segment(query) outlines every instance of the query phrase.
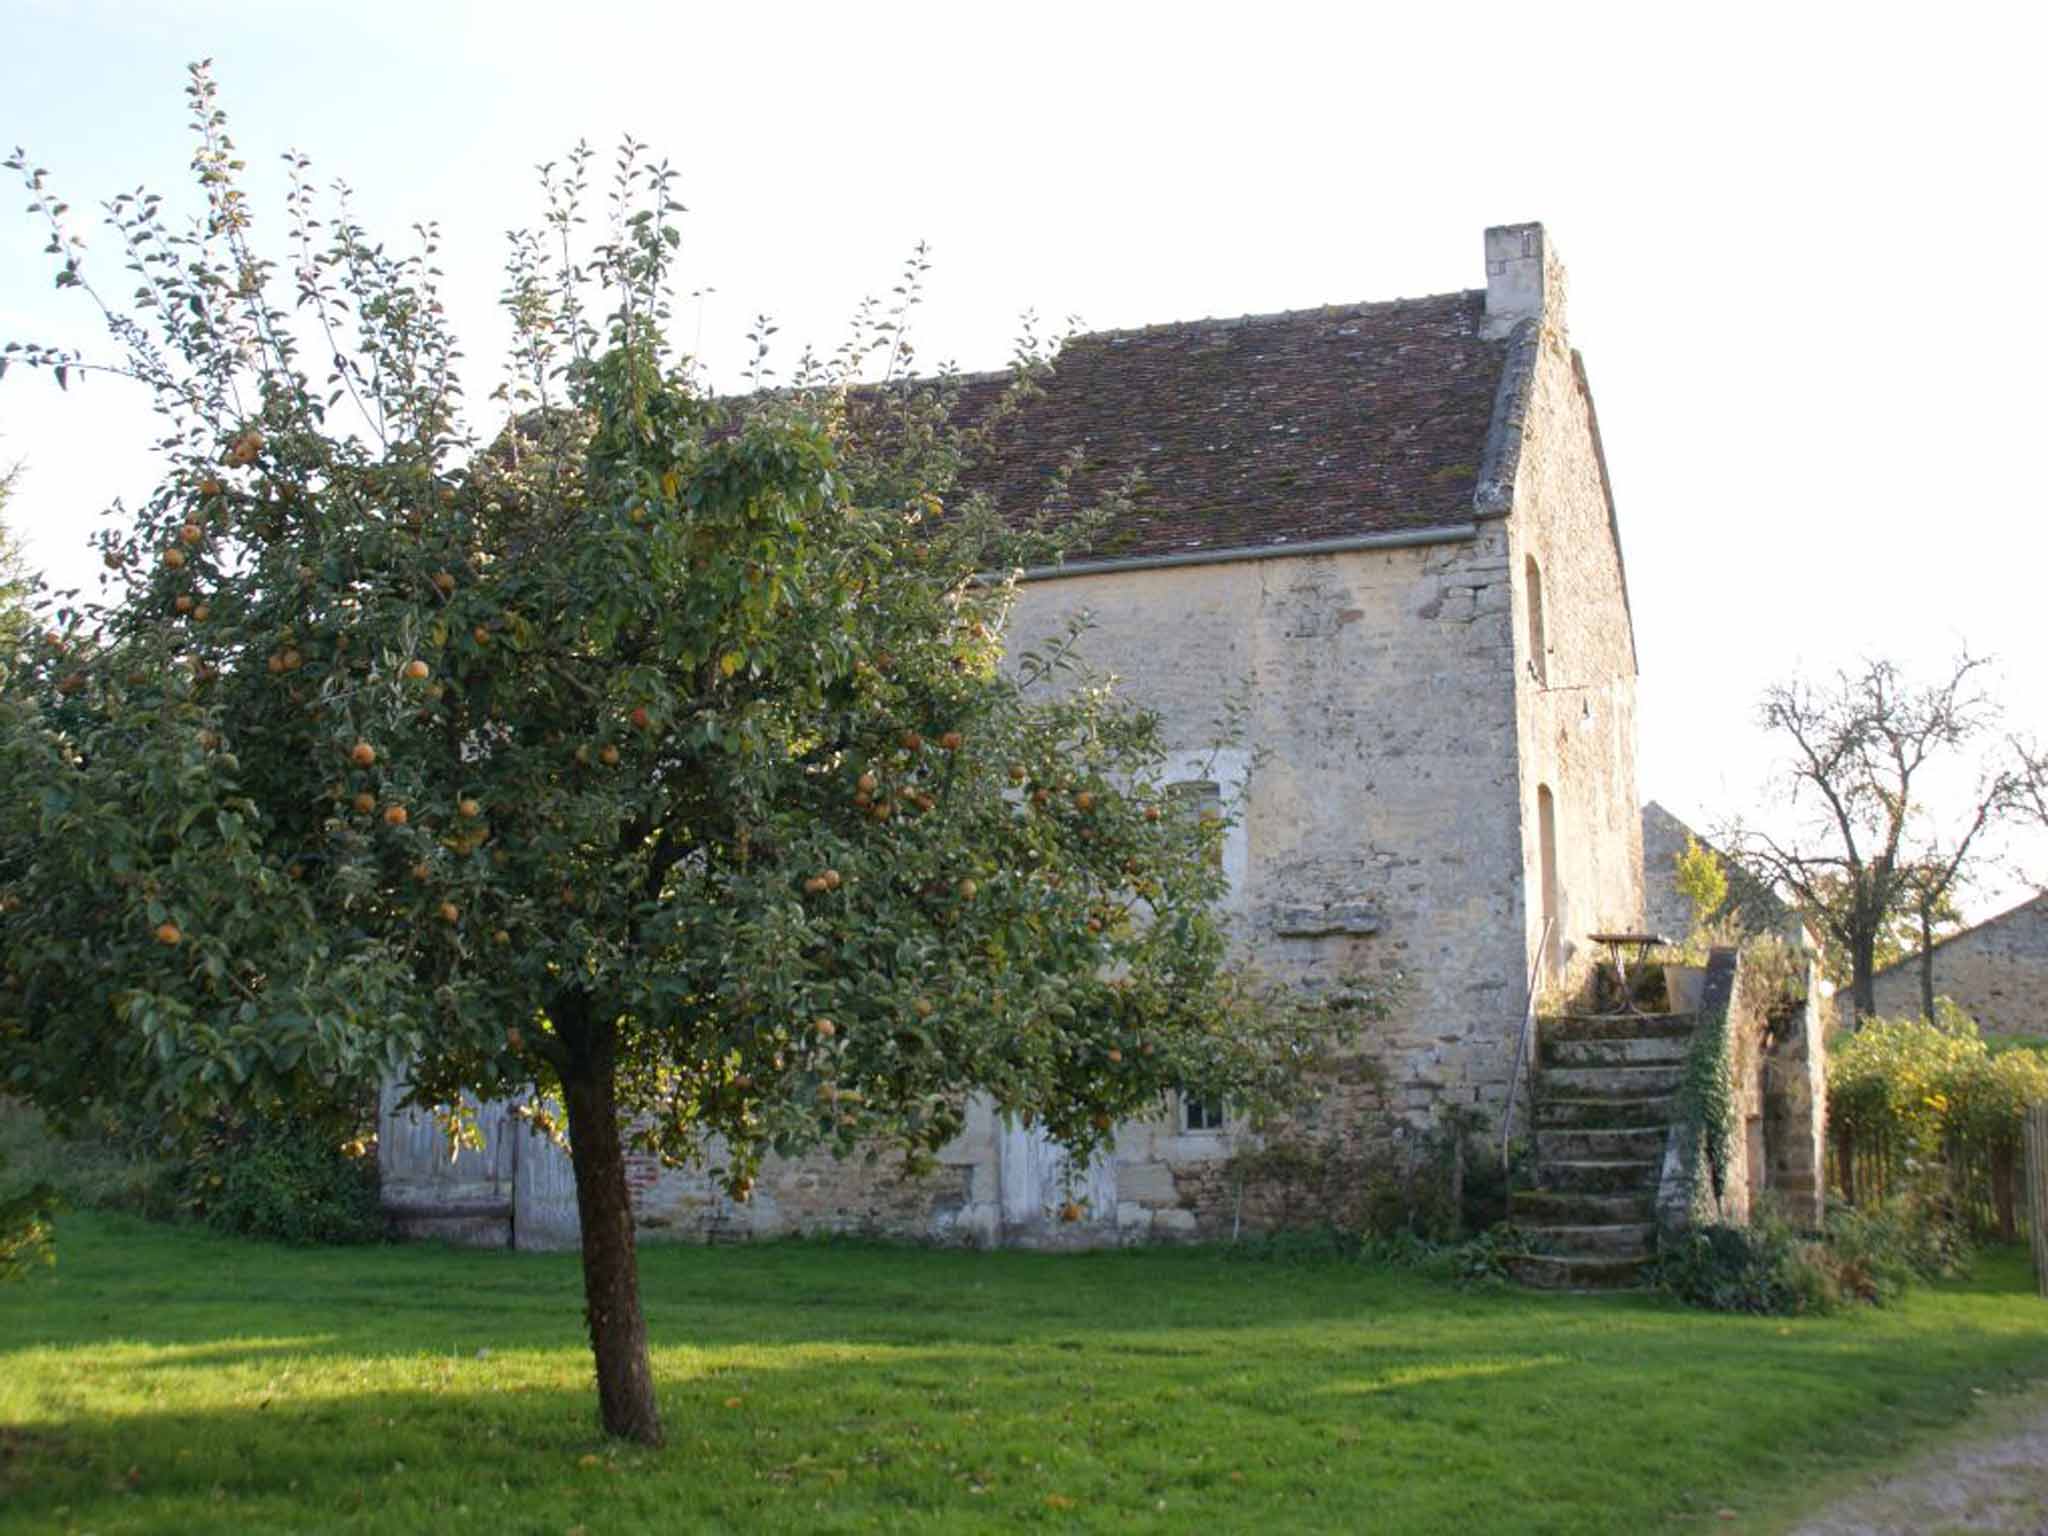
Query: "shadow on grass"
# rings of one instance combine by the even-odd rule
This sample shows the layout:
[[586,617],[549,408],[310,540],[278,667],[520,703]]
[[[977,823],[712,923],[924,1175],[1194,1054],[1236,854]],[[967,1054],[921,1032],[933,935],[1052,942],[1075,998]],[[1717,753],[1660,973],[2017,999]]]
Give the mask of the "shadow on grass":
[[7,1511],[97,1530],[412,1529],[451,1521],[506,1530],[1009,1528],[1031,1524],[1312,1529],[1628,1531],[1810,1482],[1817,1469],[1883,1458],[1916,1429],[1955,1421],[1977,1388],[2048,1372],[2048,1337],[2011,1255],[1898,1308],[1818,1321],[1703,1316],[1657,1300],[1466,1292],[1345,1264],[1248,1264],[1197,1251],[1060,1256],[922,1251],[839,1243],[645,1251],[643,1278],[671,1449],[651,1456],[597,1439],[576,1258],[413,1248],[309,1253],[95,1218],[71,1231],[59,1270],[0,1303],[0,1419],[20,1426],[0,1462]]
[[[1740,1360],[1672,1386],[1637,1349],[1533,1352],[1494,1338],[1491,1358],[1455,1357],[1487,1346],[1479,1336],[1400,1344],[1359,1336],[1319,1342],[1280,1325],[1238,1333],[1252,1353],[1200,1342],[1167,1361],[1148,1348],[1141,1365],[1110,1331],[1079,1353],[1031,1333],[1022,1344],[847,1347],[766,1343],[710,1354],[660,1350],[656,1367],[673,1444],[660,1454],[603,1444],[595,1434],[581,1353],[555,1350],[508,1363],[417,1356],[367,1365],[362,1385],[329,1377],[334,1355],[221,1362],[205,1409],[165,1401],[104,1412],[77,1382],[77,1411],[12,1448],[0,1480],[11,1515],[98,1530],[426,1529],[587,1530],[1012,1528],[1059,1515],[1061,1525],[1219,1529],[1636,1532],[1685,1513],[1740,1503],[1746,1481],[1789,1483],[1846,1454],[1874,1455],[1915,1424],[1946,1421],[1929,1398],[1892,1379],[1881,1351],[1800,1348],[1765,1373]],[[1971,1341],[1928,1388],[1996,1374],[2010,1363],[1999,1340]],[[1829,1429],[1860,1422],[1848,1440]]]

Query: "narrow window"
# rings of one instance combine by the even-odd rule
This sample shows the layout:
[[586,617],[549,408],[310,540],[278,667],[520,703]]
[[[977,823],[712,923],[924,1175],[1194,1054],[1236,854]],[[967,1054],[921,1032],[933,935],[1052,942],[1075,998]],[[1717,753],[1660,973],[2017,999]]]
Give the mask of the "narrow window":
[[1211,868],[1220,868],[1222,863],[1222,846],[1221,825],[1223,817],[1221,785],[1207,781],[1181,781],[1170,786],[1171,803],[1175,812],[1200,830],[1206,840],[1208,860]]
[[1541,573],[1536,559],[1532,555],[1525,558],[1525,582],[1529,656],[1528,665],[1531,675],[1540,687],[1547,685],[1547,647]]
[[1560,919],[1554,798],[1548,785],[1539,785],[1538,792],[1539,873],[1541,908],[1546,927],[1542,964],[1547,971],[1555,972],[1560,937],[1558,929]]

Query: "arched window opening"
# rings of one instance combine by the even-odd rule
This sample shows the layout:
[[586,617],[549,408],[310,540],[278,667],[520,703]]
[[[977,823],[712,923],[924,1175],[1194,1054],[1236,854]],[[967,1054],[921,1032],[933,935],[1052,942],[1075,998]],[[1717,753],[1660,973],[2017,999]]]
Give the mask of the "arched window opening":
[[1528,665],[1531,674],[1539,686],[1547,685],[1547,644],[1541,574],[1536,558],[1532,555],[1525,558],[1525,582],[1529,656]]

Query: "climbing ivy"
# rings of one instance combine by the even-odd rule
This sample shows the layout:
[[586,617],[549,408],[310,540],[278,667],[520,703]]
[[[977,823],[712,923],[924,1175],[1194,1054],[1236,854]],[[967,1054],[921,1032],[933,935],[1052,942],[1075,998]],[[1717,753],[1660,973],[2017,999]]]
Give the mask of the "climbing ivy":
[[[1733,992],[1718,1008],[1705,1014],[1696,1025],[1682,1067],[1675,1108],[1680,1125],[1695,1128],[1703,1152],[1716,1205],[1723,1199],[1735,1120],[1734,1085],[1729,1066],[1728,1035]],[[1692,1172],[1696,1202],[1698,1171],[1696,1163]]]

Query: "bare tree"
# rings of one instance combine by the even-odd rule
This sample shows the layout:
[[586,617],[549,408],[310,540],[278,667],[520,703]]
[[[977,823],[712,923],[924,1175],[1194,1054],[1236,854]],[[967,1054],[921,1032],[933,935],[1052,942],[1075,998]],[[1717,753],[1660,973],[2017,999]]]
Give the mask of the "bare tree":
[[2017,761],[2018,782],[2016,789],[2017,808],[2022,819],[2033,823],[2043,830],[2048,830],[2048,749],[2037,742],[2025,741],[2015,738],[2011,745]]
[[1937,855],[1910,865],[1903,872],[1905,917],[1917,942],[1916,960],[1919,975],[1922,1017],[1933,1019],[1935,1010],[1934,949],[1942,930],[1953,930],[1961,924],[1961,914],[1955,899],[1968,873],[1958,861],[1946,860]]
[[[1801,678],[1769,687],[1760,705],[1760,723],[1789,746],[1786,786],[1799,824],[1783,836],[1741,825],[1726,833],[1727,845],[1752,871],[1787,891],[1828,941],[1841,947],[1848,957],[1854,1011],[1859,1018],[1875,1012],[1873,980],[1880,937],[1902,915],[1921,915],[1923,1002],[1930,1014],[1932,929],[1982,846],[1982,834],[2019,804],[2026,777],[2006,751],[1980,752],[1995,736],[2002,709],[1984,685],[1987,660],[1965,654],[1952,664],[1944,681],[1915,686],[1891,660],[1871,660],[1821,686]],[[1929,780],[1954,767],[1974,768],[1973,786],[1952,810],[1938,811],[1928,803]]]

